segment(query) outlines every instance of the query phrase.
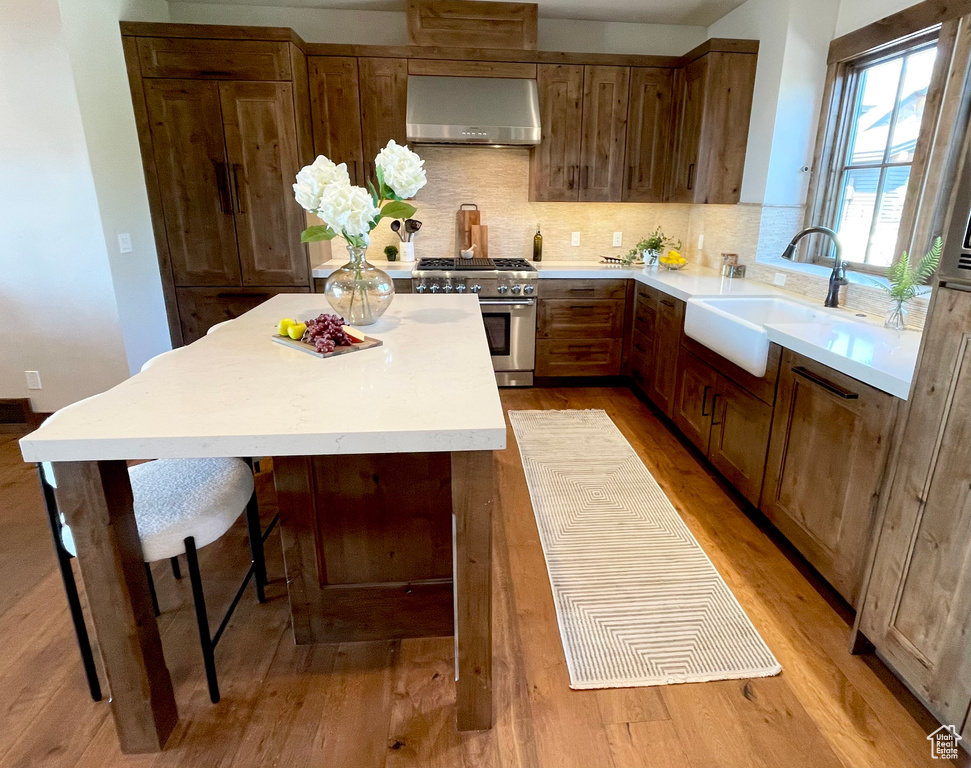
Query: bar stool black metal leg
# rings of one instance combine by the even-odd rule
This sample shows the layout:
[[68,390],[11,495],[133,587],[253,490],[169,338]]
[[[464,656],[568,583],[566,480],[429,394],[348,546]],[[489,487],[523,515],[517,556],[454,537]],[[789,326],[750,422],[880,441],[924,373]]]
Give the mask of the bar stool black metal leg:
[[156,617],[160,616],[160,609],[153,577],[151,570],[150,564],[146,563],[145,566],[149,589],[154,613]]
[[265,602],[265,586],[268,582],[266,572],[262,532],[255,489],[245,510],[248,536],[254,572],[256,591],[259,604]]
[[102,701],[102,694],[88,634],[71,563],[71,555],[65,550],[61,536],[61,524],[53,489],[46,481],[42,466],[37,464],[49,522],[60,572],[68,603],[84,670],[92,699],[96,701]]
[[173,556],[170,560],[173,575],[175,579],[181,579],[182,577],[180,565],[179,561],[178,556]]
[[192,590],[203,658],[211,701],[218,704],[220,697],[214,661],[214,645],[211,638],[196,548],[193,537],[187,537],[185,541],[187,566]]

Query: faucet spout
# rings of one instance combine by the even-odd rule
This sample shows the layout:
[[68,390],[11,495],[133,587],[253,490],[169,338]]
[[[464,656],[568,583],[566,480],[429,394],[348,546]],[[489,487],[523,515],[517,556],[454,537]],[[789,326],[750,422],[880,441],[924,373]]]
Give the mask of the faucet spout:
[[782,257],[793,262],[797,245],[802,238],[815,233],[822,234],[830,238],[834,245],[835,261],[833,269],[829,279],[828,293],[824,302],[825,307],[839,307],[839,288],[848,283],[846,276],[845,263],[842,257],[842,245],[836,232],[828,227],[814,226],[802,230],[794,236],[782,254]]

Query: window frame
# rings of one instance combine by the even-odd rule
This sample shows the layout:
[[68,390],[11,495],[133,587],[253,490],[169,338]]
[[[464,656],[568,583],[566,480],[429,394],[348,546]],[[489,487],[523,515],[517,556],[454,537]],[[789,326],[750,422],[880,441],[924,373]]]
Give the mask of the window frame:
[[[941,24],[936,25],[883,44],[874,49],[861,51],[830,63],[823,98],[812,176],[806,209],[805,226],[820,224],[835,229],[841,198],[840,182],[844,169],[852,133],[852,122],[859,96],[863,69],[934,45],[938,48],[938,55],[931,78],[919,136],[913,159],[909,165],[911,170],[892,263],[896,262],[910,240],[914,205],[912,197],[920,194],[926,171],[926,156],[933,140],[932,129],[939,116],[940,104],[930,98],[931,91],[939,87],[947,73],[941,52]],[[832,267],[834,263],[832,241],[817,238],[808,244],[805,261]],[[855,261],[845,261],[846,269],[871,275],[883,275],[888,267]]]

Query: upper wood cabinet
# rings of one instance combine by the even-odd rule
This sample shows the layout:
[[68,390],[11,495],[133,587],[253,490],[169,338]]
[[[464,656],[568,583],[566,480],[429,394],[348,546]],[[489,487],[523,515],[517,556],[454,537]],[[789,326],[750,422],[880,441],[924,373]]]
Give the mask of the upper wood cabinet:
[[260,40],[214,40],[187,38],[144,37],[136,40],[141,77],[150,78],[235,79],[244,80],[272,80],[289,81],[291,77],[291,61],[288,43]]
[[850,603],[855,603],[861,585],[867,542],[872,532],[873,518],[885,467],[896,410],[895,398],[816,362],[787,350],[784,354],[761,503],[761,509],[807,559]]
[[580,151],[581,167],[579,199],[583,201],[617,201],[622,200],[627,127],[630,69],[626,67],[606,66],[584,66],[582,125]]
[[407,59],[385,58],[360,58],[358,62],[360,79],[360,117],[362,128],[365,177],[372,178],[374,158],[391,138],[401,145],[406,143],[407,70]]
[[676,75],[675,130],[668,200],[673,202],[734,204],[739,201],[753,95],[757,55],[749,53],[711,52],[691,62]]
[[144,101],[147,111],[149,152],[153,160],[163,232],[155,232],[159,242],[168,246],[159,253],[170,266],[175,285],[241,285],[241,279],[229,163],[226,153],[221,111],[219,83],[188,80],[145,80],[144,85]]
[[542,137],[540,145],[533,150],[530,168],[532,200],[546,202],[577,201],[579,197],[580,151],[580,138],[582,126],[583,67],[578,65],[538,65],[537,70],[537,82],[540,104]]
[[960,725],[971,700],[971,473],[971,293],[938,288],[924,332],[924,347],[909,401],[911,407],[901,434],[892,482],[884,495],[886,502],[859,622],[862,632],[941,722]]
[[329,57],[311,56],[308,60],[313,141],[315,155],[324,155],[337,163],[346,162],[352,184],[363,185],[365,181],[364,176],[360,92],[359,87],[358,60],[354,57]]
[[665,199],[674,115],[673,111],[674,75],[673,70],[657,68],[631,67],[626,158],[626,179],[623,192],[623,200],[631,202],[659,202]]

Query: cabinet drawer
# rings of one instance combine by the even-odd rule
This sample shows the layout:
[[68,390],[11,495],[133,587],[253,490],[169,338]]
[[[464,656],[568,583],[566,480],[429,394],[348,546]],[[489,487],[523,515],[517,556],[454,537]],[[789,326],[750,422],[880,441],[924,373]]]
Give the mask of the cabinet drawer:
[[622,299],[626,298],[627,281],[622,279],[556,279],[552,280],[544,280],[541,284],[539,290],[542,296],[549,299],[564,298],[607,299]]
[[541,299],[539,303],[537,322],[537,338],[549,338],[584,339],[590,336],[610,338],[619,338],[623,336],[624,314],[625,301],[621,299],[614,300],[604,299]]
[[607,339],[602,338],[591,340],[563,339],[537,341],[535,375],[541,377],[586,376],[604,376],[619,375],[621,361],[622,343],[621,339]]
[[643,302],[652,308],[656,308],[659,297],[659,291],[653,287],[639,283],[635,283],[636,287],[636,299]]
[[141,73],[144,78],[188,78],[266,80],[291,80],[291,73],[288,44],[284,42],[211,40],[153,37],[136,39]]
[[634,330],[652,339],[655,335],[656,313],[656,305],[649,304],[647,300],[638,297],[635,304],[634,323]]

